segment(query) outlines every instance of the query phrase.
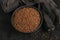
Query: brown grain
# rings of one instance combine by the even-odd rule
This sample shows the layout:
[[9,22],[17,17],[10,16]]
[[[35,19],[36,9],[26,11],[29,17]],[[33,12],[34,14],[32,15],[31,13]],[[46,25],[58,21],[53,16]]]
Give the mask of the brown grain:
[[38,11],[34,8],[29,7],[25,7],[21,9],[20,9],[17,11],[15,13],[12,18],[12,22],[14,26],[15,29],[21,32],[27,33],[32,32],[39,28],[39,25],[41,21],[41,17],[39,13],[39,11]]

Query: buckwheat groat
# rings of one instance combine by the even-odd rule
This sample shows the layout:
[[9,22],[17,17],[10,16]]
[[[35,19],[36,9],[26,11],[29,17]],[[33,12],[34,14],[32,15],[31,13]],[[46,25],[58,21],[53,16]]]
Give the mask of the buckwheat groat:
[[16,11],[15,10],[15,14],[13,14],[12,19],[12,23],[15,29],[21,32],[28,33],[35,31],[39,28],[40,28],[39,23],[40,25],[41,19],[40,12],[34,8],[28,7],[24,7],[20,9]]

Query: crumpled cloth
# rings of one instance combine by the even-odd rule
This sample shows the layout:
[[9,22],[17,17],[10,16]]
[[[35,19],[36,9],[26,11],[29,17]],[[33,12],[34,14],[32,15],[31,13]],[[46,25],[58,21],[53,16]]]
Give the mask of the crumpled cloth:
[[[25,0],[8,0],[8,1],[7,0],[3,0],[0,3],[1,4],[0,11],[1,13],[0,13],[0,16],[1,18],[0,18],[0,40],[58,40],[58,39],[60,40],[59,38],[60,36],[59,35],[60,35],[59,30],[60,30],[59,26],[60,27],[60,9],[59,8],[57,8],[59,6],[53,0],[33,0],[33,1],[31,0],[29,1],[29,0],[26,0],[26,1]],[[20,5],[22,5],[24,6],[27,5],[27,6],[33,6],[37,8],[42,12],[42,16],[43,16],[43,24],[42,24],[42,27],[39,30],[37,30],[38,31],[30,34],[24,34],[24,33],[17,32],[14,28],[12,27],[10,19],[11,20],[11,15],[12,15],[12,12],[11,11],[15,10],[15,9],[17,9],[19,5],[21,7]],[[7,15],[3,13],[8,13]],[[28,1],[26,2],[26,1]],[[5,11],[3,12],[3,11]],[[57,0],[58,1],[58,0]],[[12,1],[12,2],[11,1]],[[24,5],[23,4],[24,4]]]
[[4,12],[7,13],[8,13],[17,8],[19,4],[18,0],[1,0],[1,6]]

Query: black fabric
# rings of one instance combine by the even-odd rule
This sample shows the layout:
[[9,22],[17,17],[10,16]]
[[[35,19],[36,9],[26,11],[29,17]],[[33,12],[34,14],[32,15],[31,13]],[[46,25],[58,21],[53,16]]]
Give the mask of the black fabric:
[[10,12],[18,7],[19,3],[19,1],[17,0],[2,0],[1,3],[1,4],[3,11],[7,13]]
[[[2,0],[2,2],[0,2],[1,5],[0,5],[0,40],[60,40],[60,9],[59,9],[60,7],[59,7],[60,5],[59,5],[60,1],[59,0],[55,0],[53,1],[53,0],[35,0],[32,2],[32,0],[31,1],[27,0],[28,2],[31,2],[28,4],[26,2],[24,3],[25,0],[22,1],[22,0],[18,0],[17,4],[16,1],[13,3],[13,7],[11,3],[10,5],[7,5],[7,7],[6,8],[9,7],[7,11],[4,8],[6,5],[3,4],[2,6],[2,2],[4,3],[5,2],[7,3],[7,1],[4,1]],[[42,12],[42,16],[43,16],[43,22],[40,29],[35,32],[27,34],[27,33],[25,34],[25,33],[18,32],[17,30],[14,29],[11,23],[11,17],[15,9],[17,9],[18,7],[21,7],[26,5],[26,6],[32,6],[35,7],[38,9]],[[8,0],[8,2],[11,2]],[[16,5],[15,5],[16,4]],[[10,6],[10,7],[9,6]],[[4,11],[5,10],[5,11]],[[6,14],[7,13],[7,14]]]

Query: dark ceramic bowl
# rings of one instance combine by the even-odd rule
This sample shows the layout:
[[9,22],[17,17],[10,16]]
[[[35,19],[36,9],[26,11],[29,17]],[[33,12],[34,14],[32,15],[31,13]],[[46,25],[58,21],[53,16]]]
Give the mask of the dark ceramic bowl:
[[[12,20],[16,12],[20,9],[28,7],[28,8],[32,8],[36,9],[39,13],[41,18],[41,21],[39,25],[38,24],[38,28],[37,28],[32,32],[36,32],[39,28],[40,29],[41,26],[43,22],[43,17],[41,11],[35,7],[27,6],[23,6],[18,8],[13,12],[11,19],[12,26],[18,31],[20,32],[22,31],[17,30],[14,25]],[[21,32],[24,33],[33,33],[31,32]]]

